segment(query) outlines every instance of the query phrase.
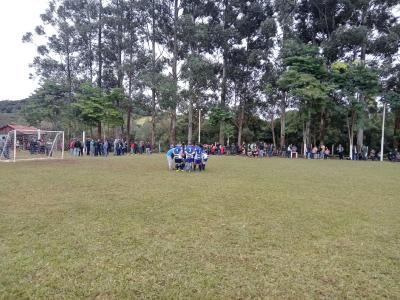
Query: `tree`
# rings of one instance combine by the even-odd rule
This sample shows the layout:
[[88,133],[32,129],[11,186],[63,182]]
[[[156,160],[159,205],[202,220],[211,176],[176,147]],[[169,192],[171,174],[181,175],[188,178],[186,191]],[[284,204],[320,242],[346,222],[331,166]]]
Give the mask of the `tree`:
[[232,72],[231,80],[235,82],[239,98],[238,115],[237,121],[238,131],[238,143],[241,143],[243,129],[247,112],[254,111],[263,88],[262,77],[264,73],[270,69],[270,60],[272,51],[274,44],[274,38],[277,30],[275,21],[273,17],[273,10],[270,1],[263,1],[253,0],[245,3],[241,2],[238,10],[241,16],[236,22],[236,28],[241,41],[241,45],[231,51],[231,64],[236,66],[232,67]]
[[63,84],[52,81],[45,81],[35,92],[29,99],[28,103],[23,110],[23,114],[27,121],[32,125],[39,125],[43,121],[47,121],[52,124],[54,129],[60,129],[63,127],[63,123],[68,117],[68,108],[66,100],[69,96],[69,88]]
[[311,144],[310,133],[311,127],[311,121],[312,115],[321,111],[329,101],[329,96],[334,87],[328,84],[328,72],[323,58],[318,53],[318,48],[314,46],[295,42],[290,40],[283,49],[284,65],[288,68],[281,76],[278,83],[282,89],[298,99],[298,106],[303,118],[303,136],[304,154],[307,146]]
[[333,81],[337,87],[335,93],[336,97],[341,101],[342,107],[344,109],[347,116],[347,127],[349,142],[349,150],[350,156],[352,159],[352,154],[354,139],[354,133],[356,129],[357,120],[364,111],[364,105],[361,101],[361,94],[365,97],[372,97],[376,95],[379,90],[378,74],[375,70],[360,63],[352,64],[338,62],[332,65],[332,71]]
[[122,90],[117,88],[111,90],[109,94],[104,95],[100,88],[88,83],[81,85],[79,93],[76,95],[77,101],[73,105],[78,115],[82,122],[90,126],[97,126],[97,132],[98,138],[101,138],[102,132],[102,123],[105,123],[114,126],[123,124],[122,113],[113,105],[117,101],[121,101],[124,97]]
[[384,73],[385,76],[384,81],[384,101],[388,101],[390,108],[394,115],[394,121],[393,148],[395,149],[399,147],[400,135],[400,64],[393,65],[388,68],[387,72]]
[[[383,59],[394,55],[398,50],[398,41],[399,25],[394,14],[395,7],[400,3],[398,0],[382,0],[378,1],[372,0],[351,1],[329,0],[316,1],[314,0],[302,0],[299,5],[297,19],[297,27],[298,35],[303,42],[311,42],[322,47],[328,62],[330,64],[339,59],[344,59],[348,61],[353,61],[360,60],[363,65],[367,64],[368,54],[373,55],[368,59],[372,62],[377,62],[377,58]],[[364,139],[364,129],[367,117],[368,105],[366,95],[360,94],[360,103],[364,105],[364,114],[360,114],[358,118],[357,143],[359,149],[362,147]]]

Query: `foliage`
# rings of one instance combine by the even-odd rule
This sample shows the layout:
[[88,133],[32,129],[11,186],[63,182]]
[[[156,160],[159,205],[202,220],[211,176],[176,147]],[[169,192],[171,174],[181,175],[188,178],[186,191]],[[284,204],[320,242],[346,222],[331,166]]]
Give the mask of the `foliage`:
[[109,94],[104,95],[100,89],[90,84],[87,83],[82,85],[79,92],[76,97],[78,101],[73,105],[79,117],[84,123],[91,126],[95,126],[99,123],[103,122],[110,125],[120,125],[123,121],[121,112],[115,107],[115,103],[122,100],[124,96],[121,89],[112,89]]
[[212,109],[209,115],[209,121],[212,126],[217,126],[221,123],[219,122],[224,122],[231,121],[233,118],[233,113],[228,110],[222,108],[218,106],[217,106],[213,108]]
[[68,97],[69,99],[68,89],[65,85],[52,81],[45,81],[41,87],[36,90],[34,94],[30,96],[26,106],[24,106],[22,113],[28,122],[33,125],[38,125],[42,121],[47,121],[52,123],[55,129],[60,129],[63,120],[68,117]]
[[[318,136],[315,143],[322,142],[334,134],[348,131],[346,120],[351,116],[363,139],[370,139],[381,114],[379,99],[386,99],[390,104],[388,119],[396,134],[400,131],[398,68],[395,57],[399,47],[400,25],[394,13],[399,0],[361,1],[323,0],[280,1],[264,0],[195,0],[140,0],[84,1],[58,0],[49,2],[48,8],[41,16],[41,23],[23,36],[23,41],[37,45],[37,55],[32,63],[34,75],[44,82],[54,82],[63,87],[61,92],[49,91],[53,100],[39,96],[24,110],[31,124],[46,120],[59,129],[66,128],[70,131],[107,124],[118,127],[113,132],[128,137],[134,124],[133,119],[145,115],[152,117],[151,142],[166,123],[165,116],[170,118],[168,131],[162,133],[173,143],[181,132],[190,131],[195,123],[193,116],[200,108],[207,115],[213,115],[211,109],[217,105],[223,110],[234,112],[234,118],[225,122],[223,117],[215,123],[219,128],[218,139],[222,144],[234,130],[235,141],[240,142],[244,131],[248,139],[270,135],[270,127],[253,126],[254,117],[277,121],[281,133],[278,138],[285,144],[285,135],[291,124],[285,124],[285,112],[289,108],[300,112],[300,121],[310,122],[309,136]],[[82,97],[81,85],[86,82],[96,86],[104,99],[87,100],[91,109],[76,119],[77,106],[73,105],[76,96]],[[217,129],[210,126],[205,136],[214,140]],[[115,88],[121,89],[118,96],[111,91]],[[100,118],[99,110],[109,112]],[[53,101],[55,106],[53,110],[47,105]]]

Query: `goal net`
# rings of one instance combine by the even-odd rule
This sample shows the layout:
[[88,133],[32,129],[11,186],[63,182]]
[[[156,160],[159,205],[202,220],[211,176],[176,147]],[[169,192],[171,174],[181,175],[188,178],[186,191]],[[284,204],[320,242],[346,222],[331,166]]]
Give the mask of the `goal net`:
[[28,160],[53,159],[64,159],[64,131],[27,130],[13,130],[4,135],[0,136],[0,162],[12,162]]

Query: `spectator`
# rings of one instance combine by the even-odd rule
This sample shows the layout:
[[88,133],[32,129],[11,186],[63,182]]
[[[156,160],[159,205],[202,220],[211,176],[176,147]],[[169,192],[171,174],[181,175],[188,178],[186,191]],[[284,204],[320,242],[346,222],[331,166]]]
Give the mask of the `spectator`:
[[74,156],[80,156],[81,146],[81,141],[80,143],[79,139],[77,139],[74,144]]
[[287,158],[291,158],[292,147],[290,144],[287,148],[286,154],[287,156]]
[[373,149],[371,149],[369,159],[371,159],[373,161],[377,159],[376,151]]
[[90,155],[90,142],[91,142],[89,138],[87,139],[86,139],[85,143],[87,157],[88,156]]
[[352,156],[352,160],[358,160],[358,157],[357,146],[353,146]]
[[312,152],[311,159],[316,159],[318,155],[317,152],[318,154],[318,149],[315,145],[312,149]]
[[149,142],[147,142],[145,146],[145,148],[146,154],[150,155],[151,153],[151,146]]
[[328,147],[327,146],[324,152],[324,159],[326,159],[330,157],[330,151]]
[[108,150],[109,146],[108,140],[105,139],[103,145],[103,154],[106,158],[108,156],[109,148]]
[[344,149],[342,145],[340,143],[337,149],[339,155],[339,159],[342,160],[343,160],[344,156]]
[[89,146],[90,152],[90,156],[94,156],[95,154],[95,149],[94,140],[92,139],[91,138]]
[[362,160],[367,160],[368,156],[368,147],[365,145],[363,145],[361,149]]

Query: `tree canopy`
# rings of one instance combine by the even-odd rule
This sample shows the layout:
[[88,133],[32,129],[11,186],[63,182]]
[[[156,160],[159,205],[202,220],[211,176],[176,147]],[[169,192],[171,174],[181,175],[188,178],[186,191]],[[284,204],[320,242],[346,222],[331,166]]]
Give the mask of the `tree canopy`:
[[23,42],[37,44],[37,55],[32,63],[33,75],[41,80],[41,86],[30,98],[23,110],[27,120],[33,124],[46,120],[58,128],[68,128],[69,132],[78,132],[83,129],[97,128],[97,135],[104,133],[123,136],[129,139],[135,139],[134,118],[150,116],[148,139],[154,144],[158,141],[165,143],[195,140],[198,112],[203,120],[205,142],[234,143],[251,142],[255,139],[273,143],[279,148],[293,142],[299,145],[330,143],[351,146],[367,143],[375,147],[378,142],[376,125],[382,116],[382,100],[389,104],[389,126],[387,147],[397,147],[400,136],[400,113],[399,62],[400,24],[397,13],[400,0],[366,0],[358,1],[326,0],[322,1],[306,0],[287,1],[257,0],[242,1],[236,0],[51,0],[46,11],[41,16],[42,23],[23,36]]

